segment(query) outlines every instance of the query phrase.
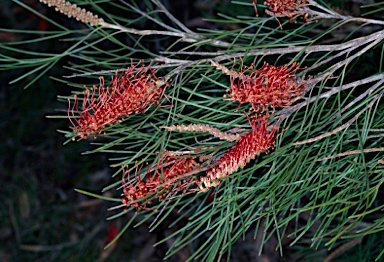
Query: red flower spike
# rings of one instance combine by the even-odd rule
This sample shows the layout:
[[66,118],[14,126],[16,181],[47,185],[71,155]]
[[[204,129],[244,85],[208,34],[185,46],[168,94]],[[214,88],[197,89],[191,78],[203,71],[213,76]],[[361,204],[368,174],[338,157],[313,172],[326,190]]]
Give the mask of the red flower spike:
[[166,199],[169,194],[172,197],[176,197],[180,195],[185,194],[189,187],[194,185],[198,182],[195,178],[187,177],[183,177],[183,175],[201,166],[192,158],[178,158],[174,156],[168,156],[166,150],[161,157],[159,162],[149,167],[144,182],[140,177],[140,172],[141,168],[136,168],[136,182],[135,184],[129,181],[125,184],[124,177],[129,174],[127,169],[123,173],[123,187],[122,202],[126,207],[133,206],[137,209],[149,209],[145,206],[156,198],[161,200]]
[[240,105],[244,103],[251,103],[253,110],[259,113],[268,112],[270,108],[274,109],[278,107],[287,107],[298,99],[300,95],[304,93],[306,85],[306,80],[296,80],[294,73],[298,68],[297,62],[289,65],[279,66],[274,66],[264,63],[264,65],[259,69],[247,75],[241,73],[240,77],[230,76],[231,88],[228,90],[230,99],[235,101],[239,101]]
[[73,129],[81,139],[86,139],[91,134],[96,136],[101,133],[106,126],[121,122],[124,116],[146,112],[152,104],[157,104],[162,97],[167,85],[164,81],[156,78],[153,71],[150,67],[145,67],[139,63],[130,67],[119,76],[117,72],[111,83],[108,87],[104,87],[104,78],[100,76],[100,83],[99,87],[88,88],[82,93],[84,94],[81,111],[78,107],[79,100],[77,96],[74,97],[74,102],[73,106],[69,105],[68,114],[70,120],[73,126]]
[[271,132],[267,132],[268,122],[265,117],[260,117],[259,118],[248,119],[253,131],[247,133],[239,139],[237,143],[231,148],[220,158],[212,169],[207,171],[207,176],[200,178],[199,186],[201,191],[207,191],[209,187],[214,187],[221,183],[219,179],[226,177],[240,169],[245,167],[247,163],[248,163],[261,153],[267,153],[274,146],[275,140],[275,133],[278,127],[274,127]]

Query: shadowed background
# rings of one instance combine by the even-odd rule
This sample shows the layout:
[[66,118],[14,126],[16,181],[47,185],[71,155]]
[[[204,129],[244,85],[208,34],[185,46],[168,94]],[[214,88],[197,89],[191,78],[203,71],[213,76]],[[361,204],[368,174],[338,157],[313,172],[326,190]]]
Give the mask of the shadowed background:
[[[109,169],[107,156],[100,154],[84,155],[80,154],[90,148],[88,141],[81,141],[63,146],[65,139],[58,129],[68,130],[70,124],[67,119],[49,119],[45,117],[57,114],[57,110],[67,110],[66,104],[57,102],[57,95],[70,95],[70,87],[62,84],[49,76],[60,77],[68,73],[62,66],[67,66],[76,58],[66,57],[57,64],[28,88],[23,89],[36,75],[32,74],[24,80],[9,84],[21,75],[29,73],[26,69],[15,69],[11,71],[0,71],[0,127],[1,133],[0,152],[1,198],[0,213],[0,261],[128,261],[131,257],[135,261],[161,261],[170,243],[165,243],[154,248],[153,244],[173,232],[165,226],[172,221],[165,221],[164,226],[149,234],[146,223],[139,228],[128,230],[117,244],[106,250],[102,249],[117,233],[130,215],[106,222],[108,203],[90,198],[74,191],[75,187],[98,193],[105,186],[118,179],[110,177],[115,170]],[[51,30],[50,25],[44,20],[11,1],[0,1],[0,14],[3,19],[2,27],[14,30],[0,32],[0,42],[12,42],[26,40],[24,34],[19,34],[16,30],[24,29],[40,31]],[[171,12],[186,25],[190,28],[207,27],[214,29],[215,25],[206,22],[200,18],[213,15],[223,9],[227,8],[229,1],[184,1],[164,1]],[[85,28],[84,25],[55,12],[51,9],[35,0],[25,0],[24,3],[60,23],[76,29]],[[255,261],[257,253],[255,249],[257,239],[252,241],[252,232],[246,237],[251,240],[243,242],[233,250],[238,253],[239,261]],[[25,49],[37,52],[51,50],[55,54],[67,49],[68,43],[55,41],[50,43],[25,43]],[[282,259],[274,249],[266,247],[263,257],[267,261],[290,261],[290,251],[285,251],[286,257]],[[359,1],[333,1],[335,5],[339,5],[355,15],[359,15]],[[182,250],[170,261],[183,261],[190,255],[187,250]],[[9,55],[10,50],[0,50],[3,55]],[[337,39],[329,39],[330,44]]]

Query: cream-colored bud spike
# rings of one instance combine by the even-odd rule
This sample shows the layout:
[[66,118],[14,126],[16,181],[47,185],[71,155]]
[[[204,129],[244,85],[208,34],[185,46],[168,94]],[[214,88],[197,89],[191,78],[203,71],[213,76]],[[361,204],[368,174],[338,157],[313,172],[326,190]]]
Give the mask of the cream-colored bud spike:
[[64,0],[41,0],[39,1],[46,4],[49,6],[55,7],[55,10],[60,12],[70,18],[73,17],[77,19],[79,21],[86,23],[88,23],[93,26],[100,25],[104,25],[105,23],[103,19],[86,10],[81,8],[74,4],[72,4]]
[[187,126],[183,125],[174,125],[169,127],[163,126],[160,128],[164,128],[170,131],[189,132],[207,132],[216,137],[223,140],[231,141],[236,141],[240,138],[240,134],[231,134],[224,132],[221,131],[215,128],[208,125],[198,124],[191,124]]

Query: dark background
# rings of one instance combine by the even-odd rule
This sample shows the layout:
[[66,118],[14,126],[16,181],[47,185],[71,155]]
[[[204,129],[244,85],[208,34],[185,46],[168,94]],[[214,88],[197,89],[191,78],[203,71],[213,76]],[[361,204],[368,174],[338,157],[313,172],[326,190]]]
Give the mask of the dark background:
[[[77,188],[97,193],[105,186],[116,180],[110,177],[115,170],[109,168],[107,156],[101,154],[83,155],[81,153],[91,148],[87,140],[63,145],[65,137],[56,130],[68,130],[70,125],[68,119],[50,119],[45,116],[57,115],[58,110],[66,110],[66,104],[57,101],[57,95],[70,95],[70,87],[52,79],[51,76],[60,77],[67,74],[62,65],[68,65],[71,59],[65,58],[26,90],[23,87],[36,76],[32,75],[14,84],[8,84],[12,80],[27,72],[31,69],[16,69],[9,71],[0,71],[0,174],[2,183],[0,191],[0,261],[127,261],[134,256],[134,261],[161,261],[168,246],[164,244],[153,248],[153,244],[171,233],[165,226],[149,234],[146,223],[137,229],[129,229],[118,242],[118,244],[104,251],[103,247],[113,238],[129,218],[131,214],[112,221],[107,221],[109,203],[90,198],[74,191]],[[169,1],[171,11],[185,24],[191,28],[216,26],[202,20],[201,16],[209,16],[225,7],[228,1]],[[10,29],[49,30],[51,26],[42,19],[9,0],[0,0],[1,27]],[[51,43],[37,44],[25,44],[25,50],[51,50],[56,53],[66,49],[66,43],[56,41]],[[28,36],[13,32],[1,31],[0,42],[12,42],[24,40]],[[74,28],[79,28],[83,25],[58,13],[50,12],[49,16],[54,16],[56,21]],[[267,261],[290,261],[290,254],[288,250],[285,258],[280,258],[275,250],[266,248],[263,258]],[[24,3],[46,14],[49,8],[35,0],[25,0]],[[183,250],[173,257],[173,261],[184,261],[188,256],[188,251]],[[356,12],[356,5],[346,1],[342,6],[352,12]],[[8,50],[0,50],[4,55],[11,55]],[[248,257],[249,260],[255,261],[255,257]],[[344,1],[334,1],[336,5]],[[17,59],[18,54],[11,53]]]

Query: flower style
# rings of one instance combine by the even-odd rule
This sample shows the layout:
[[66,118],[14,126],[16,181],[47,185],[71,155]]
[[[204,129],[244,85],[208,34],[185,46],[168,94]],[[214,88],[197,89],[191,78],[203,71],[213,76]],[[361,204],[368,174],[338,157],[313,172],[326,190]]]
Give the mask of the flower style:
[[274,146],[275,140],[275,134],[277,127],[275,126],[270,132],[267,130],[268,124],[266,117],[256,117],[248,120],[252,128],[252,131],[247,133],[241,137],[235,145],[231,148],[219,159],[214,167],[207,171],[207,177],[200,177],[199,186],[201,191],[206,191],[211,187],[215,187],[220,184],[220,179],[226,177],[235,172],[239,169],[244,167],[259,154],[268,152]]
[[300,95],[304,93],[306,85],[306,81],[296,79],[294,73],[298,68],[297,62],[289,65],[279,66],[275,66],[264,63],[264,65],[259,69],[247,75],[242,73],[238,76],[230,76],[231,88],[227,90],[227,91],[231,100],[237,101],[241,102],[239,106],[244,103],[251,103],[253,110],[259,113],[263,112],[267,112],[270,108],[274,109],[280,107],[286,107],[298,100]]
[[[77,96],[74,97],[74,105],[71,107],[69,103],[68,116],[73,126],[73,131],[82,139],[86,139],[91,133],[96,137],[106,126],[121,122],[123,117],[148,110],[151,105],[156,104],[162,97],[167,85],[164,81],[157,79],[150,67],[139,67],[140,63],[130,67],[119,76],[117,73],[108,87],[104,87],[104,78],[100,76],[100,83],[99,87],[88,88],[83,92],[84,96],[81,111],[78,107],[79,100]],[[74,110],[79,115],[76,118]]]
[[173,156],[169,156],[166,150],[161,157],[159,163],[153,165],[149,167],[145,177],[145,182],[141,179],[139,170],[136,168],[136,184],[131,179],[125,184],[124,177],[130,174],[125,170],[123,176],[123,187],[122,202],[126,207],[133,206],[137,209],[147,209],[146,205],[150,203],[153,199],[157,198],[161,200],[167,198],[167,196],[176,197],[181,194],[185,194],[188,188],[196,184],[197,182],[196,178],[192,176],[182,176],[196,169],[200,166],[193,158],[180,158]]

